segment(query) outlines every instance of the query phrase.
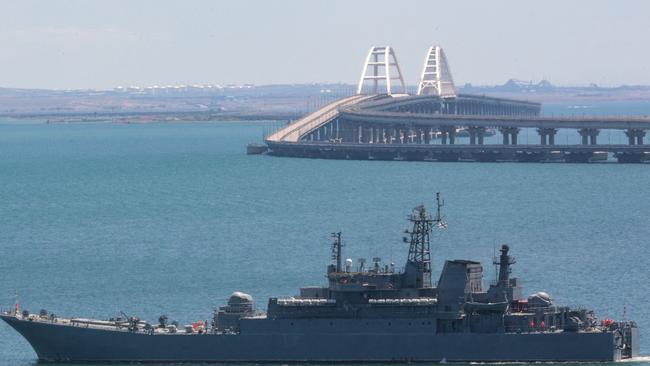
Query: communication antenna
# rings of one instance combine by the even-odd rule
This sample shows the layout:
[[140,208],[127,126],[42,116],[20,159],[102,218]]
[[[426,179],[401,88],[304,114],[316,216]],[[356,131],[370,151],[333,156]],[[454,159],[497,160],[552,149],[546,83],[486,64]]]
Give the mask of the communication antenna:
[[495,272],[495,283],[499,282],[498,281],[498,265],[496,253],[496,243],[493,243],[493,258],[492,256],[493,261],[493,265]]
[[330,235],[334,240],[332,244],[332,260],[334,261],[335,265],[336,272],[342,272],[342,249],[341,232],[335,232]]
[[20,314],[20,305],[18,292],[19,291],[15,290],[15,298],[14,311],[14,315],[17,316]]
[[444,207],[444,200],[440,200],[440,192],[436,192],[436,215],[433,221],[436,222],[436,227],[440,229],[444,229],[448,228],[448,224],[445,220],[444,222],[444,218],[441,214],[441,208]]
[[366,260],[366,258],[358,258],[359,266],[359,272],[363,272],[364,271],[364,267]]

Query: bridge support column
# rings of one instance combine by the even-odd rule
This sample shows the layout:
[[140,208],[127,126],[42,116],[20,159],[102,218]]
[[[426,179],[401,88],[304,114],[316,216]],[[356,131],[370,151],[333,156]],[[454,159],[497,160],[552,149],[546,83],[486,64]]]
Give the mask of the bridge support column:
[[585,145],[589,144],[594,145],[598,144],[597,143],[597,137],[600,131],[597,129],[587,128],[583,128],[579,130],[578,131],[582,138],[582,144]]
[[592,129],[591,133],[590,134],[590,144],[592,145],[596,145],[597,143],[597,137],[600,131],[596,129]]
[[413,128],[409,130],[409,134],[410,142],[415,144],[419,144],[420,142],[420,137],[419,130],[415,128]]
[[644,143],[643,139],[646,135],[646,131],[641,129],[629,129],[625,132],[628,137],[629,141],[629,145],[643,145]]
[[554,137],[557,132],[557,129],[551,128],[538,128],[537,130],[540,136],[540,144],[543,145],[554,145]]
[[515,127],[503,127],[499,129],[503,136],[503,144],[506,145],[510,144],[513,145],[517,145],[517,139],[519,131],[519,128]]
[[444,126],[440,128],[440,131],[442,135],[442,144],[447,144],[447,137],[449,141],[449,144],[454,144],[455,142],[456,128],[455,126]]
[[427,145],[429,145],[431,140],[431,128],[426,128],[424,131],[424,143]]
[[473,126],[471,126],[467,128],[469,133],[470,139],[470,144],[474,145],[478,142],[479,145],[482,145],[484,143],[485,127]]

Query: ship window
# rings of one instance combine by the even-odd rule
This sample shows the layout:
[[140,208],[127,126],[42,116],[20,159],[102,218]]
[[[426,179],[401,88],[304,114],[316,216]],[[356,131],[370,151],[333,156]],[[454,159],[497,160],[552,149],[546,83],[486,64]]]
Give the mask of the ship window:
[[334,325],[333,322],[330,322],[329,325],[332,326]]
[[410,322],[407,324],[410,326],[413,324]]
[[388,326],[391,326],[391,322],[390,323],[389,321]]
[[292,322],[289,324],[292,326],[295,324]]

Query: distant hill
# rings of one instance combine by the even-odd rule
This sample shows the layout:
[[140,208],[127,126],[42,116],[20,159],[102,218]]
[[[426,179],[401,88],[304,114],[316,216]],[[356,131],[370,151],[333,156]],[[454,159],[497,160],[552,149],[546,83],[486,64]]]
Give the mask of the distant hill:
[[635,91],[642,91],[646,92],[650,91],[650,86],[642,85],[625,85],[614,87],[601,87],[593,83],[588,86],[556,86],[547,80],[542,80],[536,83],[532,81],[524,81],[517,79],[511,79],[501,85],[497,85],[475,86],[469,83],[458,88],[460,92],[469,93],[487,93],[496,92],[519,93],[547,93],[551,92],[560,93],[578,93],[583,92],[587,93],[600,92]]

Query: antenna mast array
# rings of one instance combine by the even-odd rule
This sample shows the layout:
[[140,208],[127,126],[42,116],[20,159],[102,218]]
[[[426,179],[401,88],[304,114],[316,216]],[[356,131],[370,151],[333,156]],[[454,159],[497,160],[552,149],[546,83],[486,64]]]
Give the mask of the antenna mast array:
[[379,82],[384,80],[385,84],[385,94],[392,95],[392,81],[397,80],[400,82],[403,94],[407,93],[406,85],[393,50],[390,46],[385,46],[377,47],[373,46],[368,53],[357,89],[357,94],[362,94],[364,83],[366,80],[370,81],[373,88],[371,94],[381,94]]
[[342,249],[341,232],[336,232],[331,234],[331,235],[334,240],[332,244],[332,259],[334,263],[335,267],[335,272],[342,272]]
[[419,273],[418,278],[421,278],[422,284],[416,284],[425,287],[432,287],[431,276],[430,233],[435,222],[437,228],[445,228],[448,226],[441,215],[441,208],[445,205],[440,199],[439,191],[436,195],[436,216],[432,218],[427,212],[425,207],[422,205],[416,207],[411,215],[408,216],[413,225],[411,230],[406,230],[406,234],[410,234],[410,239],[404,238],[406,242],[410,242],[408,261],[417,265],[417,269]]

